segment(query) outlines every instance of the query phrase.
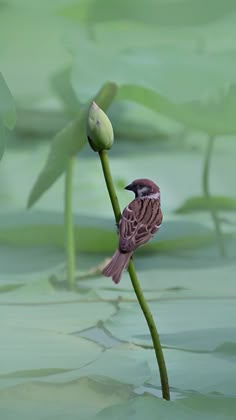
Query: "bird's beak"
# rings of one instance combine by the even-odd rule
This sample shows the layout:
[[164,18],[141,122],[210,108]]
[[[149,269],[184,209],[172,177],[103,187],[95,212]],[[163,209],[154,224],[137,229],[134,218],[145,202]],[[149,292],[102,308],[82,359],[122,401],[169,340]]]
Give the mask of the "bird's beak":
[[133,186],[134,185],[130,184],[125,187],[123,188],[127,190],[131,190],[132,192],[133,188]]

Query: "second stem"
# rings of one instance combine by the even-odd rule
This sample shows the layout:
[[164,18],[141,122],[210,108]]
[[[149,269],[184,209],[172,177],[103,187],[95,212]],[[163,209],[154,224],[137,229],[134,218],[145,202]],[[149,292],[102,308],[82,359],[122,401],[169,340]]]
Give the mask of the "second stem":
[[75,286],[75,253],[74,230],[73,222],[72,205],[72,185],[73,177],[74,157],[70,157],[67,162],[65,176],[65,182],[64,205],[64,211],[65,223],[64,221],[65,229],[65,237],[66,259],[66,268],[68,288],[72,290]]
[[220,223],[215,206],[210,194],[209,181],[210,170],[210,166],[213,150],[213,148],[215,137],[211,136],[209,136],[207,146],[204,164],[203,173],[203,177],[202,182],[203,192],[208,204],[212,219],[214,224],[215,230],[216,239],[218,246],[220,255],[225,257],[225,249],[223,237],[220,226]]

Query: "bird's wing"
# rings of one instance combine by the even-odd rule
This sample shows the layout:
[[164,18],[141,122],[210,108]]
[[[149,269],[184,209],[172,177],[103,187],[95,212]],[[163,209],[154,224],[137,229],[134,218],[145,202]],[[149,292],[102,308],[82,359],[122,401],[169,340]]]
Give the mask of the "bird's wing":
[[124,209],[119,225],[119,247],[121,251],[125,252],[129,252],[135,250],[138,246],[142,245],[148,241],[157,231],[160,227],[162,220],[162,213],[160,208],[160,204],[159,200],[146,198],[139,198],[134,200]]

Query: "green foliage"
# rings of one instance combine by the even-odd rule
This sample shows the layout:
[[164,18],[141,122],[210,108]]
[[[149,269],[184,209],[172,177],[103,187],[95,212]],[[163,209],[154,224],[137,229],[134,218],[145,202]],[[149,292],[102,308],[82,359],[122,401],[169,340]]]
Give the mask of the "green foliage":
[[198,196],[200,197],[192,197],[186,200],[180,207],[176,209],[176,213],[180,213],[182,214],[194,212],[199,211],[205,211],[209,210],[210,206],[214,206],[217,210],[222,211],[235,211],[236,209],[236,201],[234,198],[222,196],[213,196],[210,198],[211,202],[211,204],[209,204],[209,200],[204,197]]
[[[147,413],[154,403],[164,415],[176,416],[176,411],[191,418],[200,413],[207,419],[218,413],[220,419],[224,418],[222,413],[234,413],[234,393],[235,363],[235,309],[234,300],[226,298],[225,283],[231,278],[226,268],[207,270],[212,277],[209,283],[209,300],[202,297],[205,292],[205,281],[200,272],[190,269],[183,280],[183,268],[173,270],[169,257],[169,269],[155,271],[151,274],[149,270],[142,274],[144,288],[149,289],[152,309],[155,318],[159,320],[162,342],[165,348],[165,354],[170,371],[170,379],[177,394],[183,397],[178,401],[169,403],[168,408],[160,399],[145,395],[136,396],[133,389],[145,384],[150,387],[145,390],[158,390],[160,385],[155,365],[155,360],[143,318],[131,293],[127,296],[127,289],[132,290],[127,275],[123,278],[121,287],[116,289],[107,283],[107,279],[96,278],[85,283],[84,294],[79,294],[57,290],[45,279],[31,283],[11,292],[0,294],[0,310],[8,322],[8,326],[2,329],[2,340],[9,345],[3,348],[2,355],[3,367],[0,378],[0,393],[1,409],[15,418],[16,410],[22,412],[25,419],[32,411],[32,404],[39,418],[57,413],[60,407],[68,407],[68,412],[75,416],[76,408],[87,416],[97,414],[98,418],[108,415],[113,416],[123,413],[135,402],[139,408],[136,415],[144,409]],[[99,343],[99,333],[103,327],[106,335],[111,333],[118,341],[111,346],[102,348]],[[97,325],[99,320],[99,328],[88,339],[82,338],[85,330]],[[78,392],[83,394],[83,400],[78,403]],[[235,291],[235,283],[232,277],[231,290]],[[221,397],[212,396],[208,393],[221,393]],[[124,299],[129,298],[127,302],[119,303],[120,297]],[[97,289],[96,293],[90,294],[94,285]],[[18,348],[17,358],[14,358],[15,348]],[[108,395],[103,400],[103,391]],[[112,300],[118,303],[113,307]],[[92,392],[93,397],[88,404]],[[225,280],[221,281],[223,275]]]
[[[73,4],[64,8],[61,13],[69,18],[90,24],[96,24],[101,22],[125,20],[143,22],[160,26],[172,25],[176,26],[205,24],[220,18],[223,16],[235,11],[235,3],[231,0],[226,0],[223,5],[219,0],[203,0],[196,2],[194,0],[188,1],[179,0],[170,2],[166,2],[162,0],[153,1],[149,0],[145,3],[141,0],[130,0],[129,3],[123,0],[116,4],[109,2],[109,0],[101,0],[99,3],[94,0],[90,0],[77,4]],[[205,13],[201,13],[204,7]]]
[[[119,86],[126,85],[132,85],[149,90],[154,94],[161,95],[159,102],[163,98],[168,100],[163,106],[183,104],[183,108],[179,112],[180,116],[196,126],[197,117],[192,114],[200,108],[204,108],[212,119],[208,103],[212,102],[214,113],[221,113],[221,101],[223,107],[228,107],[233,100],[235,77],[233,70],[235,66],[235,53],[233,49],[226,52],[208,53],[203,51],[201,55],[193,49],[191,51],[173,43],[165,48],[161,45],[157,50],[156,45],[149,45],[147,41],[148,35],[140,46],[134,38],[126,48],[121,48],[120,36],[126,46],[128,31],[124,34],[117,29],[114,36],[116,43],[103,37],[100,42],[86,36],[81,29],[76,35],[76,43],[74,39],[68,42],[74,58],[71,75],[72,85],[78,97],[88,98],[101,84],[110,79],[115,81]],[[234,122],[232,118],[232,111],[229,115],[225,115],[230,124],[229,130],[232,132],[231,124],[234,128]],[[212,122],[208,123],[202,114],[200,120],[208,129],[212,126]],[[215,123],[218,131],[223,124],[224,111],[220,121]],[[148,96],[146,105],[144,96],[141,103],[149,107],[150,98]],[[176,111],[175,107],[170,109],[176,119]],[[186,109],[185,101],[191,107],[188,113]],[[81,60],[81,51],[83,51],[83,60]],[[232,85],[228,93],[227,88]],[[137,95],[141,93],[138,89]],[[185,118],[181,114],[186,114]]]
[[95,378],[82,378],[69,384],[47,383],[41,383],[37,381],[33,384],[28,384],[15,386],[13,391],[9,394],[8,390],[4,390],[0,391],[1,413],[5,418],[12,419],[21,418],[25,420],[31,420],[33,415],[35,420],[42,420],[42,416],[55,420],[65,420],[65,416],[67,420],[85,420],[91,415],[95,415],[97,412],[105,407],[115,405],[127,400],[133,396],[133,394],[128,386],[113,382],[104,382]]
[[0,72],[0,117],[3,125],[8,128],[11,129],[14,127],[16,119],[15,105],[14,104],[12,96]]
[[[30,207],[37,202],[40,198],[53,184],[65,170],[67,159],[77,154],[86,143],[86,128],[87,114],[91,101],[90,101],[79,114],[80,115],[71,122],[60,132],[55,136],[45,165],[31,191],[28,200],[28,207]],[[107,109],[115,96],[117,87],[114,83],[107,82],[93,99],[95,101],[105,110]]]
[[221,135],[236,135],[236,126],[234,114],[236,103],[236,85],[234,84],[229,87],[227,92],[215,99],[210,99],[206,102],[196,101],[181,103],[174,102],[154,91],[146,88],[135,85],[122,86],[119,92],[119,97],[123,99],[135,101],[152,109],[191,128],[196,130],[205,132],[212,136]]
[[63,104],[65,109],[68,113],[73,115],[78,113],[81,107],[81,105],[76,96],[74,90],[73,90],[70,82],[71,76],[71,69],[72,68],[68,67],[54,74],[51,78],[51,82],[52,88]]
[[[190,297],[186,297],[187,293],[184,289],[177,291],[173,291],[173,295],[182,299],[181,305],[178,301],[173,301],[170,306],[168,299],[157,305],[155,301],[150,303],[151,310],[155,319],[161,323],[161,327],[160,332],[162,343],[166,348],[171,348],[188,351],[197,351],[214,352],[223,343],[230,342],[235,330],[235,324],[230,320],[230,316],[234,311],[234,302],[227,302],[227,299],[222,298],[218,305],[206,298],[199,301],[193,301],[193,292]],[[142,316],[136,303],[132,303],[128,302],[119,304],[120,312],[104,323],[106,329],[115,337],[122,341],[126,341],[130,340],[137,345],[151,347],[151,339],[148,333],[143,334],[145,327],[145,321]],[[166,317],[166,312],[169,308],[175,317],[170,319]],[[224,318],[220,317],[225,304],[227,309],[224,309]],[[150,273],[153,285],[155,273]],[[191,319],[185,315],[191,311]],[[209,319],[204,319],[209,310]],[[227,328],[224,329],[226,317],[227,319]],[[230,271],[225,270],[225,274],[230,275]],[[209,276],[209,283],[211,280],[211,273]],[[216,283],[216,287],[220,288],[219,284]],[[228,353],[225,349],[225,357]],[[196,280],[197,276],[193,275]],[[214,321],[217,327],[214,325]]]
[[[2,70],[11,87],[18,109],[17,131],[9,138],[8,151],[0,167],[0,299],[1,341],[0,410],[2,419],[49,420],[141,419],[145,418],[222,420],[235,419],[235,360],[236,356],[235,323],[235,242],[235,37],[235,0],[181,1],[125,1],[117,2],[86,0],[69,4],[67,0],[43,2],[32,8],[32,0],[6,2],[0,6],[0,42]],[[63,250],[63,228],[62,179],[58,179],[64,170],[64,158],[78,152],[86,138],[73,136],[84,110],[84,105],[107,80],[114,80],[121,88],[108,114],[114,127],[116,140],[110,154],[113,172],[122,209],[131,199],[130,193],[123,191],[123,186],[139,176],[154,178],[161,188],[164,219],[162,227],[155,239],[137,253],[135,261],[145,295],[149,301],[160,331],[172,387],[170,404],[161,400],[160,383],[150,339],[126,272],[118,288],[98,274],[100,265],[114,250],[117,243],[116,228],[111,217],[110,205],[95,154],[84,150],[76,167],[73,186],[78,270],[77,275],[78,290],[73,292],[65,290],[65,256]],[[192,129],[223,136],[215,145],[210,174],[211,200],[219,214],[227,252],[225,258],[219,258],[206,200],[201,196],[202,150],[206,136],[192,134]],[[69,118],[75,118],[67,129],[72,141],[65,145],[63,130],[53,142],[50,156],[56,160],[43,170],[44,176],[30,200],[38,207],[29,211],[23,211],[33,181],[48,155],[48,138],[67,124]],[[11,127],[15,119],[12,99],[4,82],[0,77],[0,130]],[[72,54],[72,59],[65,50],[65,44]],[[188,128],[183,133],[182,124]],[[224,135],[233,134],[231,139]]]
[[137,397],[129,401],[123,405],[119,404],[114,407],[104,409],[97,415],[93,417],[90,417],[90,420],[117,420],[129,418],[131,420],[141,420],[147,416],[151,420],[155,420],[158,412],[159,418],[171,420],[173,419],[180,418],[184,420],[198,420],[200,415],[203,420],[233,419],[235,407],[235,401],[230,401],[226,398],[222,398],[219,400],[213,396],[196,396],[190,394],[190,395],[183,399],[171,403],[162,401],[154,397],[147,396]]
[[4,152],[5,146],[5,127],[9,129],[13,129],[14,126],[16,121],[16,114],[14,102],[11,94],[5,82],[1,73],[0,74],[0,159],[1,159]]
[[[64,248],[64,234],[63,219],[57,212],[35,212],[31,214],[20,213],[6,214],[2,213],[0,225],[0,243],[8,242],[8,244],[22,246],[48,246],[52,245]],[[141,253],[148,253],[157,251],[164,252],[168,252],[177,250],[192,249],[214,243],[214,231],[200,223],[176,220],[174,219],[167,221],[156,237],[143,248],[138,251]],[[117,238],[113,220],[96,217],[91,217],[81,214],[75,220],[75,244],[76,250],[81,252],[98,253],[104,252],[111,253],[114,249],[117,243]],[[225,235],[226,238],[230,235]]]

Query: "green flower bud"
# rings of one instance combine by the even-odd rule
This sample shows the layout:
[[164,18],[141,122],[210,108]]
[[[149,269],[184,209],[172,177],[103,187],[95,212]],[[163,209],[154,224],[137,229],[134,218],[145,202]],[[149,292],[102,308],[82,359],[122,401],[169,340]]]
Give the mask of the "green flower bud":
[[114,139],[113,129],[110,121],[106,114],[103,111],[94,101],[89,109],[88,113],[87,124],[87,135],[89,143],[92,149],[97,152],[104,150],[109,150],[112,146]]

